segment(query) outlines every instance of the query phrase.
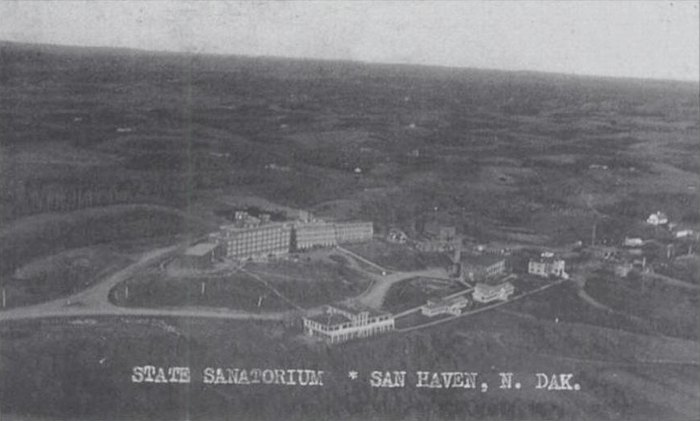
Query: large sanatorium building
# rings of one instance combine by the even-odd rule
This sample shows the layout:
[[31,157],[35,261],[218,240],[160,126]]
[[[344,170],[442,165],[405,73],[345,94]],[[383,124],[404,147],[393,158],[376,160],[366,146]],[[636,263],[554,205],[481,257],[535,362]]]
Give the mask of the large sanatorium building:
[[210,235],[211,241],[219,244],[227,257],[237,259],[259,258],[282,255],[295,250],[303,250],[315,247],[330,247],[340,243],[344,243],[364,241],[371,239],[374,233],[372,222],[347,222],[343,223],[311,222],[296,221],[292,222],[269,222],[248,216],[242,216],[236,215],[237,223],[220,227],[219,231]]

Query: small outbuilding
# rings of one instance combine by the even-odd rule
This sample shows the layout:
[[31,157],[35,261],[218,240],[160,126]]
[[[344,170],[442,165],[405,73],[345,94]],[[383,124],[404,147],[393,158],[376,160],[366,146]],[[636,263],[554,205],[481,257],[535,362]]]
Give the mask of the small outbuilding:
[[192,269],[205,269],[211,266],[215,260],[219,257],[219,245],[215,243],[206,242],[197,244],[188,248],[184,253],[181,260],[183,266]]

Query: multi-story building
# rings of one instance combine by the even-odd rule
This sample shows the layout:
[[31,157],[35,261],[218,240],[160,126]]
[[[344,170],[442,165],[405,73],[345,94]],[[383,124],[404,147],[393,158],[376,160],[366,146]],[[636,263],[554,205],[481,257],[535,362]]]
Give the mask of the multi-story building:
[[426,304],[421,307],[421,313],[426,316],[431,317],[443,314],[460,315],[463,309],[471,303],[468,298],[464,296],[457,296],[457,297],[434,299],[429,299]]
[[333,344],[344,342],[352,339],[367,337],[394,330],[394,317],[390,313],[377,311],[369,308],[351,307],[341,304],[327,305],[323,314],[303,318],[304,331],[307,335],[321,338],[327,342]]
[[483,303],[488,303],[497,300],[507,300],[509,296],[513,294],[514,290],[514,286],[509,282],[504,280],[500,282],[484,283],[477,283],[474,290],[473,295],[474,300]]
[[297,250],[302,250],[314,247],[331,247],[337,245],[336,233],[336,229],[333,224],[323,223],[308,223],[306,224],[295,224],[293,234],[293,247]]
[[462,253],[460,257],[460,262],[459,273],[462,279],[471,281],[489,278],[505,273],[506,269],[506,260],[502,255],[489,253],[479,254],[468,254]]
[[557,257],[552,252],[545,252],[537,259],[530,259],[528,266],[528,273],[544,277],[548,277],[552,275],[565,278],[569,276],[565,273],[565,261]]
[[366,241],[372,239],[374,233],[373,228],[373,222],[346,222],[344,223],[335,223],[336,242],[341,243],[357,242]]
[[213,234],[212,238],[220,244],[223,248],[227,257],[238,259],[258,258],[284,254],[288,253],[290,249],[292,228],[290,224],[282,223],[272,223],[253,227],[246,227],[242,228],[235,225],[222,226],[218,233]]

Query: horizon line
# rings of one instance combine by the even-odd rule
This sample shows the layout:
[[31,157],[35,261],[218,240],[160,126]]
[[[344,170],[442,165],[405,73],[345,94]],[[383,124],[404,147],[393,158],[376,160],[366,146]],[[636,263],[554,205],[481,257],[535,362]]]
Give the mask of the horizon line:
[[648,81],[655,82],[700,84],[700,71],[697,79],[675,79],[655,77],[646,77],[581,73],[570,73],[533,69],[509,69],[485,67],[451,65],[428,63],[420,63],[384,61],[373,61],[345,58],[327,58],[311,56],[294,56],[215,52],[199,50],[192,51],[171,49],[152,49],[129,46],[115,46],[84,44],[68,44],[24,41],[0,39],[0,44],[10,44],[26,46],[49,47],[64,47],[78,49],[100,49],[116,51],[130,51],[142,53],[176,54],[192,56],[239,57],[244,58],[279,59],[287,60],[350,63],[370,65],[386,65],[459,70],[486,71],[508,73],[526,73],[567,77],[572,78],[587,78],[610,79],[633,81]]

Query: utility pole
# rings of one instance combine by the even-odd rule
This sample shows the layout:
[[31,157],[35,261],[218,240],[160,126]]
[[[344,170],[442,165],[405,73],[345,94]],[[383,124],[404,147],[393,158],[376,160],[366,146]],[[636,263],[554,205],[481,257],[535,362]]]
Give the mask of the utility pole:
[[125,301],[128,301],[129,295],[129,288],[127,284],[125,287]]
[[2,307],[5,308],[6,306],[6,290],[3,286],[2,291]]
[[201,283],[200,295],[203,296],[205,293],[206,288],[205,283],[203,280]]

